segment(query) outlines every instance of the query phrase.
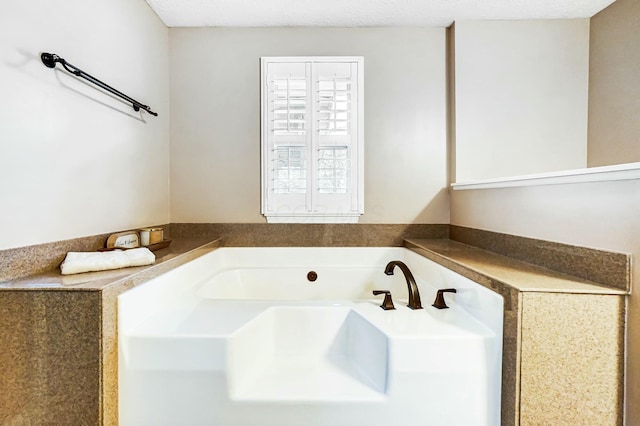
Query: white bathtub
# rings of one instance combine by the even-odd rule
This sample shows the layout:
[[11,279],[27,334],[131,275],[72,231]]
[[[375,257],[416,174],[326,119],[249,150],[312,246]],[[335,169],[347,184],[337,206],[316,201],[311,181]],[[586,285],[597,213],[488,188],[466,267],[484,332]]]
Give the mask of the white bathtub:
[[[421,425],[466,426],[499,425],[503,302],[499,295],[405,248],[220,248],[119,296],[119,405],[121,425],[211,425],[228,426],[277,425],[287,426],[386,425]],[[424,309],[414,310],[407,308],[408,286],[399,267],[391,277],[383,273],[386,263],[398,259],[407,265],[416,279]],[[431,306],[438,288],[457,288],[457,293],[444,295],[450,309],[439,310]],[[373,289],[391,290],[396,310],[380,310],[381,296],[372,296]],[[313,282],[306,278],[311,270],[318,276]]]

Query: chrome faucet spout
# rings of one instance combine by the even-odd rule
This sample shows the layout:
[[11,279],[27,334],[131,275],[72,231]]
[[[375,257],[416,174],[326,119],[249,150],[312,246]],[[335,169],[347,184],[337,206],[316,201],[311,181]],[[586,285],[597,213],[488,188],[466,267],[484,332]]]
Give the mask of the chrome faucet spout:
[[412,274],[408,267],[403,262],[395,260],[390,262],[386,265],[384,273],[387,275],[394,275],[394,269],[397,265],[401,270],[405,277],[408,289],[409,297],[407,306],[412,309],[422,309],[419,291],[415,279]]

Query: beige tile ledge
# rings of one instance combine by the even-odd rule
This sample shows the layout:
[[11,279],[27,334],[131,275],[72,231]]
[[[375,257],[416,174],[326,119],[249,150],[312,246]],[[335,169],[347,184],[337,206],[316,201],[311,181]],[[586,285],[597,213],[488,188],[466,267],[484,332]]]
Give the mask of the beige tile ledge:
[[204,252],[217,248],[222,244],[220,239],[213,240],[209,238],[175,238],[169,247],[155,252],[156,262],[152,265],[96,272],[90,272],[72,275],[61,275],[59,268],[21,278],[0,282],[0,291],[15,290],[41,290],[100,291],[110,286],[126,280],[130,280],[141,274],[148,278],[148,274],[159,275],[193,258],[199,257]]
[[404,241],[406,247],[435,261],[471,279],[477,280],[477,274],[492,281],[494,289],[504,285],[521,292],[533,292],[591,294],[622,295],[629,293],[624,290],[609,287],[580,278],[557,272],[458,242],[446,239],[408,239]]
[[118,421],[117,403],[118,399],[117,299],[118,295],[168,271],[208,253],[220,246],[220,240],[196,238],[174,238],[170,247],[156,252],[156,263],[149,266],[64,276],[56,269],[0,283],[0,325],[0,346],[7,350],[0,351],[0,417],[0,424],[33,424],[116,425]]

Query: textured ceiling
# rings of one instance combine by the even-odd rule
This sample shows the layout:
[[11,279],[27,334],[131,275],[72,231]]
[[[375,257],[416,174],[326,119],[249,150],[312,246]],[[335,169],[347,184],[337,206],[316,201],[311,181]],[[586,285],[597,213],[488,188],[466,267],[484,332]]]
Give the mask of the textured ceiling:
[[171,27],[230,26],[380,26],[449,26],[453,21],[481,19],[552,19],[589,18],[615,0],[146,0],[166,25]]

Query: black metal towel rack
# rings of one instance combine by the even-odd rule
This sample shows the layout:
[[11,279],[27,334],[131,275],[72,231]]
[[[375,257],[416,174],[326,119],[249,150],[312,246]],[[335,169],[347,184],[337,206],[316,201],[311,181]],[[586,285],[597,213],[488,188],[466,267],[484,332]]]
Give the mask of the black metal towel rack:
[[64,59],[55,54],[47,53],[41,53],[41,59],[43,64],[49,68],[56,68],[56,63],[60,63],[63,66],[65,70],[74,75],[85,79],[103,89],[121,98],[132,104],[133,109],[136,111],[143,109],[153,116],[157,116],[158,114],[152,111],[150,107],[141,103],[117,90],[103,82],[71,64]]

